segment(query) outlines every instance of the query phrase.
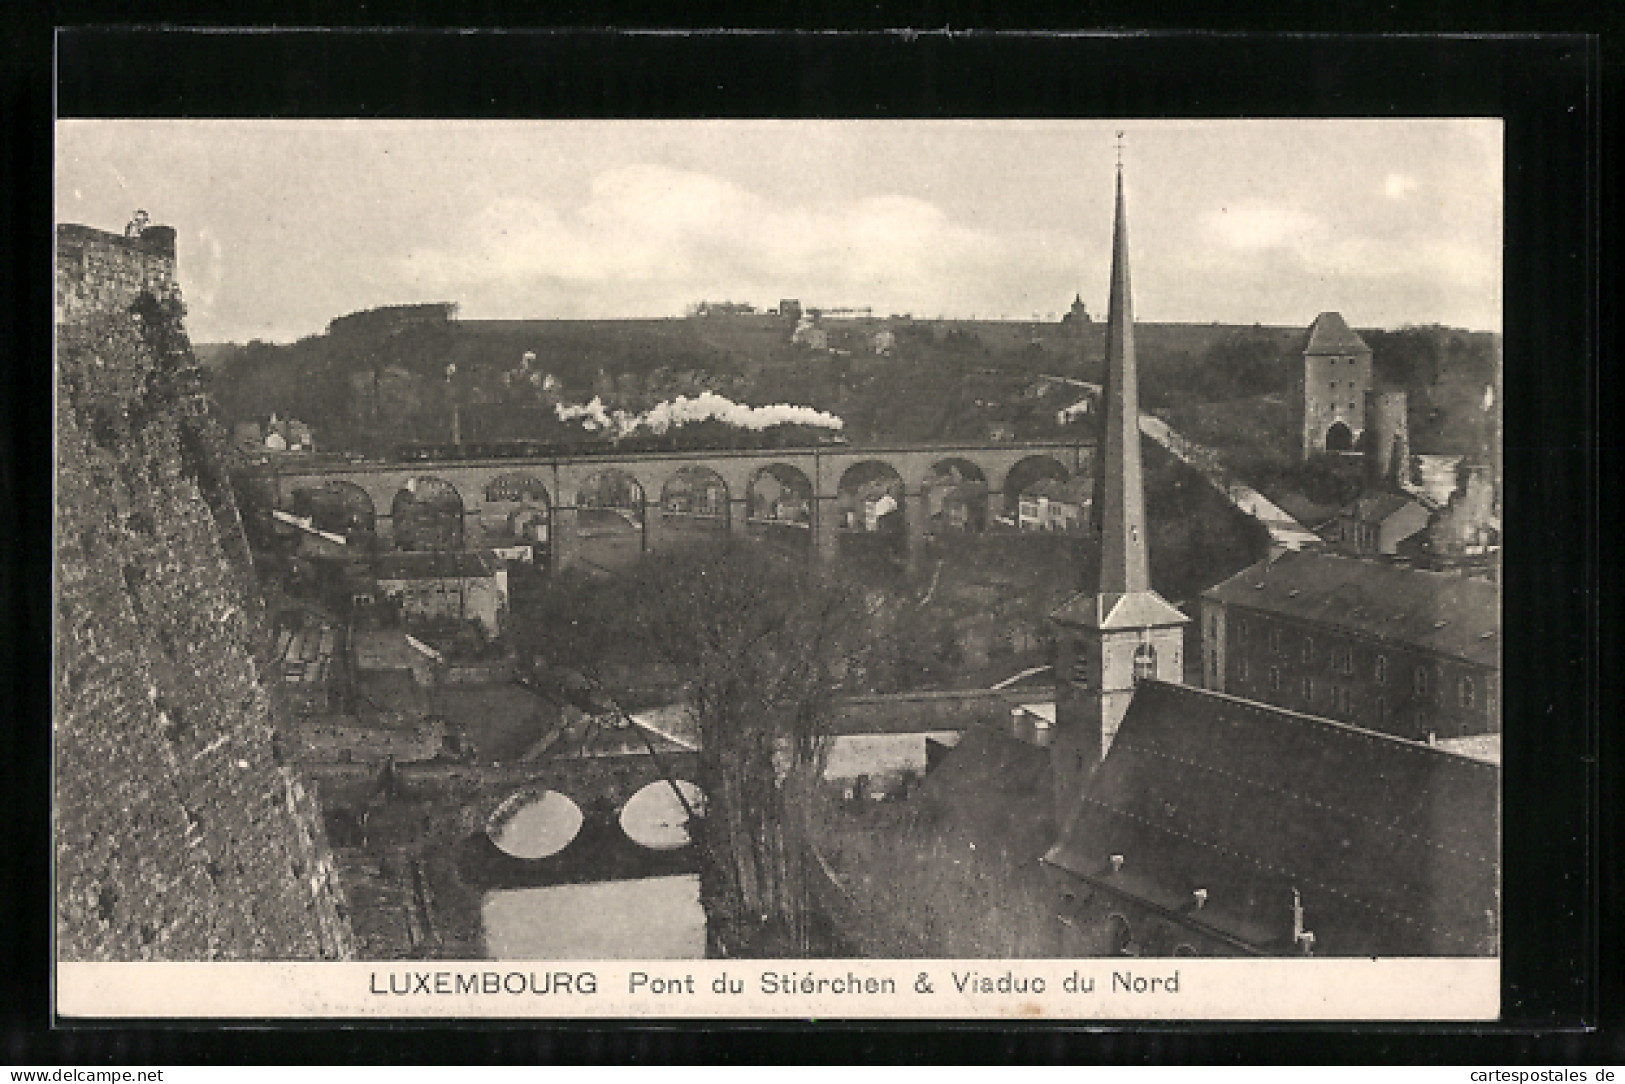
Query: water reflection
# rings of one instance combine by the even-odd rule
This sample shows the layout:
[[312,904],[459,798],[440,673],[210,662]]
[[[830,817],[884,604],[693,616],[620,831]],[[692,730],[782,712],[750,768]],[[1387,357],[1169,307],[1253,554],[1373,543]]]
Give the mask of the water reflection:
[[488,891],[481,910],[488,957],[495,959],[593,960],[600,959],[697,959],[705,957],[705,917],[699,901],[699,877],[691,874],[621,881]]
[[669,781],[661,780],[649,784],[634,794],[620,813],[619,819],[622,829],[630,839],[641,846],[659,851],[674,850],[691,844],[690,824],[691,814],[697,816],[703,814],[704,800],[700,787],[686,780]]
[[549,790],[538,796],[530,792],[522,792],[503,803],[491,819],[488,830],[494,844],[505,854],[522,859],[538,859],[557,854],[576,838],[583,825],[583,812],[565,795]]

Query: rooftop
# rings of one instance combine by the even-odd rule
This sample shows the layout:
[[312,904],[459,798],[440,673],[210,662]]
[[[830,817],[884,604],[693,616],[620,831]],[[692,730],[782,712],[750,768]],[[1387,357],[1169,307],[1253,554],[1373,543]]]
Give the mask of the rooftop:
[[491,557],[480,551],[458,550],[435,552],[402,552],[389,554],[380,558],[377,564],[376,577],[381,580],[403,580],[488,577],[495,574],[495,565]]
[[1111,592],[1095,595],[1083,593],[1073,596],[1052,612],[1051,619],[1069,626],[1108,629],[1182,625],[1191,619],[1153,591],[1123,593]]
[[1500,668],[1500,589],[1492,582],[1333,555],[1291,551],[1259,562],[1204,592],[1204,598],[1416,646],[1488,667]]
[[1407,494],[1381,493],[1360,498],[1344,509],[1343,513],[1363,522],[1372,523],[1380,523],[1412,503],[1422,507],[1419,501]]
[[1054,478],[1044,478],[1030,486],[1024,491],[1024,495],[1048,497],[1051,501],[1066,501],[1081,505],[1091,497],[1092,480],[1086,475],[1081,474],[1067,481]]
[[[1293,952],[1293,889],[1301,893],[1305,928],[1314,933],[1317,955],[1468,955],[1494,952],[1497,943],[1499,770],[1494,766],[1432,747],[1188,686],[1146,682],[1140,685],[1109,753],[1086,787],[1075,813],[1045,861],[1095,885],[1151,906],[1177,922],[1209,932],[1250,953]],[[1201,908],[1194,894],[1207,891]]]
[[1358,353],[1370,354],[1370,348],[1361,337],[1350,328],[1339,312],[1322,312],[1310,325],[1303,354],[1316,356]]

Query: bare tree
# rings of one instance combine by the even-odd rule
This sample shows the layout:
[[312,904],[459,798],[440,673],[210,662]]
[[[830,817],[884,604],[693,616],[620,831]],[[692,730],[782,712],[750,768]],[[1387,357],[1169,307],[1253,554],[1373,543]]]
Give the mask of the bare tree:
[[711,952],[718,956],[806,956],[813,948],[808,873],[801,844],[791,826],[788,794],[822,772],[838,663],[846,655],[844,640],[858,619],[850,593],[812,569],[757,547],[735,543],[663,557],[640,568],[632,623],[653,650],[685,673],[689,703],[701,731],[701,786],[707,797],[705,813],[695,826]]

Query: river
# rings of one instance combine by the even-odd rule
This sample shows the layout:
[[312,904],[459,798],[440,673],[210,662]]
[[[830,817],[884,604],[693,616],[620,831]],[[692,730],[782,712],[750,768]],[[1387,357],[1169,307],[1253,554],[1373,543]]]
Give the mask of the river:
[[619,881],[496,890],[486,893],[482,913],[487,952],[494,959],[583,960],[614,959],[697,959],[705,957],[705,917],[699,901],[699,878],[695,873]]

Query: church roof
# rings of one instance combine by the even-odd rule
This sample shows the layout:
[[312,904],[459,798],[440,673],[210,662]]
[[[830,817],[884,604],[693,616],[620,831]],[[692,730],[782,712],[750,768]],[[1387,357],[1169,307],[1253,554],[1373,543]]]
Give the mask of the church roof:
[[1278,557],[1265,559],[1204,592],[1203,598],[1415,646],[1489,667],[1500,668],[1500,589],[1487,581],[1326,554],[1290,550]]
[[1038,861],[1045,843],[1055,835],[1049,750],[1020,740],[1011,733],[1008,714],[999,718],[978,720],[966,729],[959,743],[926,778],[920,796],[940,806],[942,826],[965,835],[980,847],[1000,847],[1012,852],[1024,864]]
[[[1250,953],[1293,953],[1293,888],[1301,893],[1305,928],[1313,933],[1318,956],[1493,954],[1497,937],[1499,771],[1497,767],[1420,744],[1206,690],[1142,681],[1105,760],[1085,787],[1075,812],[1045,861],[1100,888],[1148,906],[1172,923],[1196,928]],[[1194,893],[1207,890],[1199,909]]]
[[1189,617],[1170,604],[1153,590],[1127,593],[1079,594],[1067,600],[1050,615],[1053,621],[1076,627],[1095,628],[1104,630],[1179,625],[1189,621]]
[[1307,343],[1302,353],[1315,356],[1357,353],[1371,353],[1370,348],[1361,337],[1349,327],[1340,313],[1333,311],[1319,314],[1308,329]]

